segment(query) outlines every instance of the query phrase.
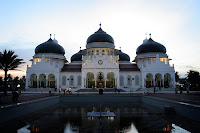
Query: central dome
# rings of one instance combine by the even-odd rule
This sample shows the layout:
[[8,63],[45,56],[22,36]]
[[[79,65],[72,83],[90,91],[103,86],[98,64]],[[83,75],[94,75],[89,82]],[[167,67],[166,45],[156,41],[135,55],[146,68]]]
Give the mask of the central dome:
[[97,42],[106,42],[113,43],[114,45],[114,41],[112,37],[101,29],[101,28],[100,26],[99,30],[90,36],[89,36],[87,40],[87,45],[88,43]]
[[112,37],[101,29],[101,26],[98,31],[97,31],[93,34],[88,37],[87,42],[86,48],[94,48],[103,47],[114,48],[114,41]]

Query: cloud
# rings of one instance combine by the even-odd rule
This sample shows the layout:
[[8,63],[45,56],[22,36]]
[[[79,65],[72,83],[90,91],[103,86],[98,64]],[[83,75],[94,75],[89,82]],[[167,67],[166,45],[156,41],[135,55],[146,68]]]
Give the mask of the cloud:
[[193,69],[197,69],[198,68],[188,65],[186,65],[185,68]]

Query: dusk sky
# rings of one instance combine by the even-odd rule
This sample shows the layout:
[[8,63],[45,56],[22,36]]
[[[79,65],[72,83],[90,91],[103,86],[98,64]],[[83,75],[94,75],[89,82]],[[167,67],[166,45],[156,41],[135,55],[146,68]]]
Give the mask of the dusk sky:
[[[199,34],[200,28],[200,0],[99,0],[23,0],[0,0],[0,49],[1,53],[5,49],[12,50],[23,59],[26,63],[19,68],[22,71],[9,71],[14,76],[21,76],[26,74],[26,65],[31,65],[30,60],[34,54],[35,47],[49,39],[49,34],[55,34],[59,44],[65,49],[65,56],[69,62],[72,55],[79,51],[79,47],[85,48],[87,38],[92,34],[98,30],[100,21],[102,25],[102,29],[112,36],[115,42],[115,48],[118,49],[121,47],[122,51],[128,54],[132,61],[135,57],[137,47],[142,44],[143,40],[146,38],[145,33],[151,33],[153,40],[162,44],[166,47],[168,56],[172,59],[169,64],[175,64],[175,71],[178,71],[183,78],[189,69],[200,71],[200,38]],[[3,76],[3,71],[1,71],[0,76]]]

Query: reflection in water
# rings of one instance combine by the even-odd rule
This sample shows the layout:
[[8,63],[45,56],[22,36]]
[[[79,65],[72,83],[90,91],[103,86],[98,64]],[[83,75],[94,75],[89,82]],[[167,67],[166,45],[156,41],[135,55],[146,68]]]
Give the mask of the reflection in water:
[[[28,123],[31,125],[24,125],[20,123],[20,121],[15,121],[13,125],[10,121],[7,126],[5,123],[2,127],[10,126],[14,125],[21,125],[13,128],[4,128],[3,132],[14,132],[19,131],[16,133],[29,133],[36,132],[36,128],[38,129],[37,131],[43,133],[53,132],[74,133],[84,132],[87,133],[147,133],[156,133],[160,132],[175,133],[187,133],[194,132],[193,128],[186,122],[187,125],[185,126],[184,122],[180,123],[176,121],[180,119],[173,120],[172,116],[169,117],[158,113],[154,113],[153,110],[148,109],[144,107],[136,106],[130,106],[126,107],[122,106],[111,106],[113,105],[106,106],[102,106],[102,112],[112,112],[117,116],[95,117],[88,117],[87,114],[89,112],[99,112],[100,109],[98,105],[96,106],[92,106],[82,107],[84,106],[77,107],[65,105],[61,105],[54,107],[50,107],[40,111],[36,112],[33,114],[29,115],[21,121],[25,120],[27,124]],[[186,120],[182,118],[181,121]],[[180,127],[176,125],[183,125]]]
[[172,124],[172,128],[171,133],[192,133],[174,124]]
[[129,128],[122,131],[120,132],[125,133],[139,133],[134,124],[135,123],[131,123],[131,126]]
[[78,132],[79,128],[77,127],[72,127],[70,123],[67,123],[64,130],[64,133],[78,133],[79,131]]
[[32,132],[28,129],[26,129],[30,127],[29,123],[28,125],[25,126],[17,130],[17,133],[30,133]]

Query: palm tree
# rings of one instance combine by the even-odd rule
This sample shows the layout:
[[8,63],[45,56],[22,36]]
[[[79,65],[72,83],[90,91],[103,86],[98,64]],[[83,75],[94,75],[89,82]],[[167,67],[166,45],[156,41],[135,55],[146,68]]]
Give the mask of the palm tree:
[[16,55],[15,56],[14,51],[8,50],[10,51],[4,50],[2,54],[0,51],[0,69],[4,71],[5,72],[4,79],[4,95],[7,95],[7,72],[10,70],[16,70],[16,68],[21,64],[25,62],[21,62],[24,60],[22,59],[18,59],[18,57],[17,59],[18,55]]

